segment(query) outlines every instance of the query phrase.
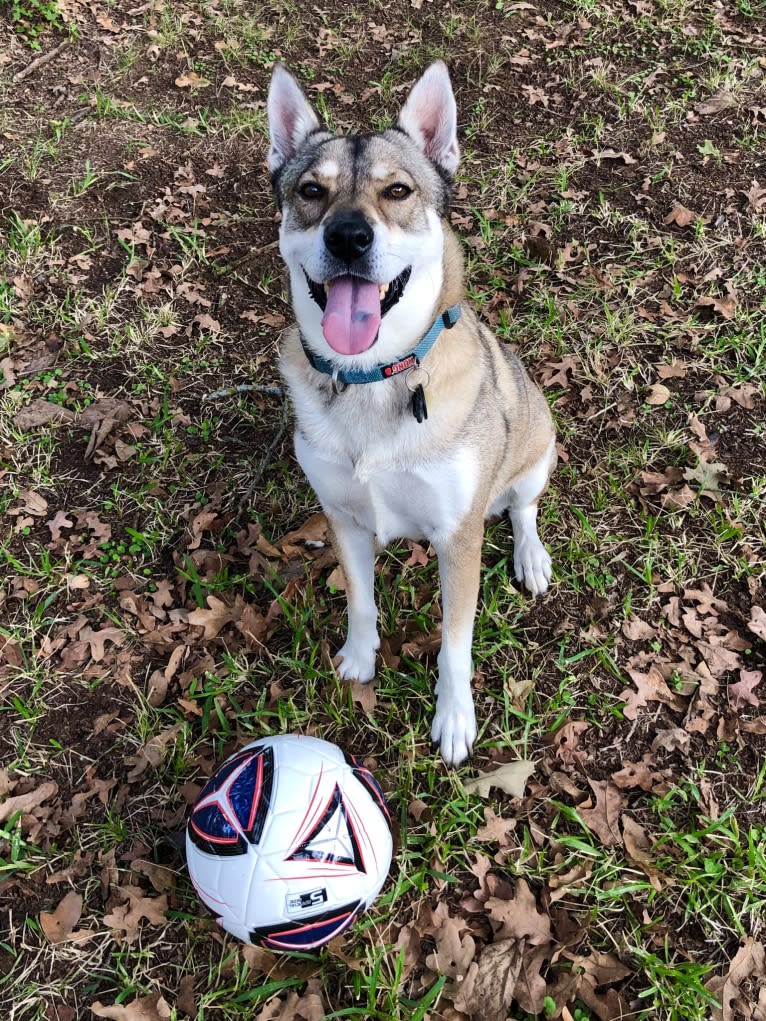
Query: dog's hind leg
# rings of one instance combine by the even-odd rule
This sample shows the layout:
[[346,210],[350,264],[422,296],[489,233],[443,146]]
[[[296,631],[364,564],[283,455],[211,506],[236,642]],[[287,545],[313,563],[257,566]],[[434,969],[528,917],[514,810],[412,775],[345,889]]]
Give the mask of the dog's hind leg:
[[375,548],[374,534],[356,523],[353,519],[345,515],[328,514],[328,518],[333,544],[345,577],[348,612],[348,638],[336,655],[342,660],[337,667],[338,673],[343,679],[367,682],[374,678],[376,653],[380,643],[377,627],[377,611],[374,595],[374,570]]
[[439,743],[442,757],[448,764],[457,765],[470,755],[476,734],[476,720],[471,689],[472,667],[471,653],[474,622],[479,590],[483,526],[472,521],[470,525],[458,530],[446,542],[435,544],[438,556],[441,583],[443,619],[441,648],[438,659],[437,704],[431,732],[432,740]]

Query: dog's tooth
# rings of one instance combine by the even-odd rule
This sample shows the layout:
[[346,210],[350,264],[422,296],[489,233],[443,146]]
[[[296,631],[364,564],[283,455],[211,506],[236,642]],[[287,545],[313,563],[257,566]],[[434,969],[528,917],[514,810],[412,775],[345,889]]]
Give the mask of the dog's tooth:
[[379,286],[379,296],[381,301],[384,299],[390,287],[390,283],[386,283]]

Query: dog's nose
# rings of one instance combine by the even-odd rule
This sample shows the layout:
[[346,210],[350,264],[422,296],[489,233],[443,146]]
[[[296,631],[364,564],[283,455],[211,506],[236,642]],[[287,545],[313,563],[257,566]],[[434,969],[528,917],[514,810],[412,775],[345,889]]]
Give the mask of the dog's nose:
[[336,215],[326,226],[324,232],[325,245],[332,255],[345,262],[350,263],[366,254],[372,245],[374,238],[373,229],[361,213],[357,211],[344,211]]

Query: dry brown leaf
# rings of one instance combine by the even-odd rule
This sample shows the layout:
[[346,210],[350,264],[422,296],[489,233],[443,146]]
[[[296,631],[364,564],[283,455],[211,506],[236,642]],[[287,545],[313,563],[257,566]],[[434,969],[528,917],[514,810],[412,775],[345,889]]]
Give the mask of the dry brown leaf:
[[401,654],[413,659],[419,659],[428,654],[438,652],[441,647],[442,639],[441,628],[437,627],[431,632],[417,634],[409,637],[407,641],[402,644],[400,650]]
[[649,389],[645,402],[651,406],[660,406],[665,404],[672,397],[672,393],[668,387],[661,383],[655,383]]
[[254,1017],[254,1021],[322,1021],[326,1013],[319,990],[321,986],[314,980],[309,982],[306,992],[301,996],[292,990],[284,1001],[277,996],[270,998],[263,1009]]
[[493,922],[498,923],[495,934],[498,939],[524,939],[532,945],[543,945],[549,943],[552,937],[550,918],[538,910],[536,899],[525,880],[519,879],[516,883],[515,893],[511,899],[505,899],[495,896],[489,898],[486,903],[486,910]]
[[58,785],[54,782],[47,782],[27,793],[4,799],[0,804],[0,823],[20,812],[24,814],[37,807],[58,793]]
[[155,768],[163,762],[168,750],[168,746],[174,742],[184,724],[178,723],[151,738],[144,747],[140,749],[135,756],[126,756],[125,763],[133,767],[128,774],[127,778],[130,783],[136,779],[149,767]]
[[480,1018],[484,1021],[505,1021],[515,994],[516,985],[524,960],[525,947],[523,941],[507,940],[490,944],[484,948],[477,963],[472,964],[455,997],[454,1004],[456,1009],[472,1017]]
[[728,321],[734,318],[736,306],[736,299],[732,294],[725,297],[707,296],[700,297],[694,305],[698,308],[708,308]]
[[[722,1003],[720,1008],[711,1007],[711,1021],[735,1021],[736,1018],[752,1016],[750,1009],[754,1001],[756,991],[763,991],[766,987],[766,950],[763,944],[747,936],[744,943],[731,962],[727,973],[722,976],[717,976],[706,983],[706,988]],[[741,988],[746,982],[749,988],[745,991]]]
[[437,951],[426,958],[426,965],[431,971],[454,980],[462,980],[475,956],[475,942],[468,932],[461,939],[461,931],[467,927],[462,919],[446,916],[433,934]]
[[517,760],[500,766],[497,770],[490,773],[480,773],[474,778],[463,782],[466,792],[470,794],[474,793],[483,798],[488,798],[491,787],[500,788],[512,797],[523,797],[528,779],[535,771],[535,763],[528,760]]
[[[562,956],[572,963],[571,971],[567,972],[564,981],[567,1000],[580,999],[602,1021],[622,1021],[636,1016],[614,988],[607,988],[602,994],[596,990],[606,987],[612,987],[631,973],[630,969],[621,963],[617,957],[612,954],[593,951],[587,955],[580,955],[564,950]],[[553,990],[554,997],[558,990]]]
[[124,903],[115,907],[104,916],[104,923],[112,929],[123,933],[125,941],[130,944],[138,938],[141,920],[145,920],[151,924],[164,926],[167,922],[166,914],[168,909],[167,896],[163,894],[157,897],[147,897],[139,886],[117,887],[118,894],[128,899]]
[[670,364],[662,364],[657,367],[658,376],[662,379],[673,378],[685,378],[689,367],[687,363],[681,360],[674,359]]
[[700,218],[698,214],[690,210],[678,202],[665,218],[663,223],[668,224],[674,223],[679,226],[683,227],[688,226],[696,222]]
[[705,116],[714,114],[738,106],[737,100],[729,90],[724,87],[710,97],[706,100],[696,105],[695,109],[698,114]]
[[624,798],[617,786],[610,781],[595,781],[589,778],[588,782],[595,795],[595,805],[591,808],[579,808],[579,814],[586,826],[599,837],[605,847],[614,846],[622,842],[619,824],[620,815],[624,804]]
[[670,727],[657,730],[651,744],[651,752],[655,754],[658,750],[663,749],[668,752],[679,751],[683,753],[687,751],[690,745],[691,738],[688,731],[680,727]]
[[509,846],[512,842],[509,838],[510,833],[514,830],[517,824],[517,819],[506,819],[496,815],[491,808],[485,806],[484,811],[485,824],[477,830],[476,839],[480,842],[490,842],[497,845],[501,848]]
[[366,715],[371,715],[375,709],[376,703],[376,694],[374,681],[363,683],[355,681],[350,682],[352,702],[358,705]]
[[328,575],[325,584],[330,591],[335,592],[346,592],[347,584],[345,574],[341,565],[339,563]]
[[56,421],[63,421],[70,422],[74,420],[75,416],[73,412],[54,403],[40,399],[35,399],[13,417],[14,424],[20,431],[26,431]]
[[697,483],[700,493],[707,495],[720,493],[720,480],[730,473],[727,466],[719,462],[709,462],[700,460],[695,467],[684,469],[684,477],[687,481]]
[[657,626],[641,620],[633,614],[629,619],[623,623],[621,629],[623,634],[632,641],[651,640],[657,637]]
[[126,632],[115,627],[105,627],[95,632],[90,626],[86,626],[79,632],[79,640],[89,643],[91,657],[96,662],[102,662],[105,657],[105,645],[107,641],[119,646],[123,645],[128,636]]
[[617,151],[611,148],[599,151],[593,151],[594,158],[598,161],[606,159],[613,160],[620,160],[627,165],[632,165],[636,163],[636,159],[629,154],[623,151]]
[[59,510],[52,519],[46,522],[46,525],[49,529],[54,543],[58,542],[61,537],[61,530],[64,528],[72,528],[74,525],[74,521],[68,518],[64,512]]
[[189,623],[194,626],[199,626],[203,628],[203,639],[208,640],[217,636],[224,627],[234,619],[234,611],[222,600],[212,595],[208,595],[206,599],[209,609],[199,608],[189,613],[188,618]]
[[753,689],[763,681],[763,673],[759,671],[751,671],[740,669],[740,680],[728,686],[728,692],[730,703],[736,708],[741,708],[747,705],[759,707],[760,702]]
[[76,925],[79,921],[82,913],[83,900],[82,896],[70,890],[52,912],[40,912],[40,924],[47,939],[52,943],[59,943],[69,940]]
[[751,608],[751,618],[747,626],[750,631],[762,639],[766,640],[766,611],[760,606],[754,604]]
[[194,71],[190,71],[180,75],[175,80],[175,85],[180,88],[204,88],[210,85],[210,81],[204,78]]
[[657,668],[652,666],[646,674],[633,670],[627,670],[637,689],[625,689],[618,697],[626,702],[623,711],[626,718],[632,721],[636,719],[640,708],[646,705],[650,701],[659,701],[677,710],[683,708],[683,700],[669,689],[663,677]]
[[646,830],[628,815],[623,815],[621,819],[624,844],[628,858],[635,862],[644,872],[655,890],[660,891],[663,887],[659,871],[655,868],[652,853],[653,843]]
[[157,992],[145,997],[137,998],[127,1004],[107,1006],[98,1001],[90,1006],[90,1010],[98,1018],[106,1018],[115,1021],[168,1021],[173,1011],[161,993]]

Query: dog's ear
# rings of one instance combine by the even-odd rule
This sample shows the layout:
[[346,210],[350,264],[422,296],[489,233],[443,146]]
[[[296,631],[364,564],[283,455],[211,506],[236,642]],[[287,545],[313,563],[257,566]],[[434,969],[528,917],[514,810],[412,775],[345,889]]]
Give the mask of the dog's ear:
[[296,80],[283,64],[276,64],[273,71],[268,97],[267,107],[270,142],[268,161],[270,172],[274,174],[295,155],[306,136],[321,126],[318,116],[309,103]]
[[457,110],[446,65],[440,60],[430,65],[413,87],[398,119],[399,126],[414,139],[428,157],[451,174],[455,173],[459,164],[460,156],[457,138]]

